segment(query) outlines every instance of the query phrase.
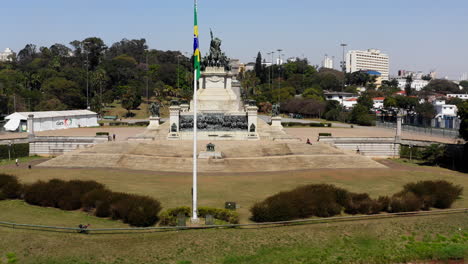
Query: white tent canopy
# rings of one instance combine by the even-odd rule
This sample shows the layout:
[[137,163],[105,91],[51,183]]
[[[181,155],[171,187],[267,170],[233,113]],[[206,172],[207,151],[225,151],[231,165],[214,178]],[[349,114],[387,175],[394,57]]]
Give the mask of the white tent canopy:
[[29,115],[33,115],[34,117],[33,121],[34,131],[40,131],[84,127],[91,127],[98,126],[97,119],[97,113],[87,110],[71,110],[67,111],[55,111],[33,112],[16,112],[4,118],[9,121],[3,127],[8,131],[17,131],[22,122],[24,125]]

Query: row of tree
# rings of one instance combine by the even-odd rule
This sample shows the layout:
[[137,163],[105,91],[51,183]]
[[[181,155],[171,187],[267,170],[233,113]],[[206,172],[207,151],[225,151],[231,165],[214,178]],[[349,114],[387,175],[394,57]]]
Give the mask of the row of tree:
[[113,44],[109,47],[100,38],[92,37],[80,41],[76,40],[71,42],[69,46],[61,44],[55,44],[49,47],[38,47],[33,44],[26,45],[10,62],[0,62],[0,116],[16,111],[28,111],[74,109],[84,109],[89,105],[93,111],[101,112],[103,105],[111,103],[117,100],[121,100],[125,108],[136,108],[141,102],[141,98],[147,96],[155,96],[163,102],[176,98],[191,99],[191,84],[193,79],[191,61],[179,51],[164,51],[149,49],[145,39],[122,40]]

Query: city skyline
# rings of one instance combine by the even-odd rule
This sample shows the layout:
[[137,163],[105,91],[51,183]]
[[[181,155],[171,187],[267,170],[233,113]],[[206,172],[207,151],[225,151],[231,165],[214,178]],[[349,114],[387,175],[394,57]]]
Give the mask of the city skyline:
[[[209,44],[209,29],[213,29],[215,35],[223,39],[223,49],[229,57],[239,59],[244,62],[251,62],[259,50],[268,61],[267,53],[282,48],[286,57],[307,57],[312,65],[320,65],[325,54],[335,57],[335,69],[341,59],[341,43],[348,43],[347,50],[363,50],[375,48],[390,56],[390,73],[394,76],[399,69],[428,72],[435,69],[440,79],[446,76],[457,81],[462,74],[468,71],[468,55],[463,49],[468,43],[468,37],[462,35],[458,29],[468,24],[465,15],[468,4],[462,1],[451,1],[450,5],[435,1],[413,1],[409,3],[400,0],[389,3],[377,3],[363,0],[351,3],[344,1],[330,1],[326,3],[311,3],[307,1],[295,1],[283,7],[280,1],[257,1],[253,3],[244,0],[240,0],[234,5],[212,0],[199,1],[200,42],[202,54],[206,54]],[[17,52],[30,42],[38,46],[49,46],[55,43],[67,44],[76,39],[80,40],[92,36],[100,37],[109,45],[122,39],[145,38],[150,49],[177,50],[191,53],[192,44],[193,2],[176,3],[136,0],[130,4],[125,1],[101,1],[97,3],[86,0],[77,5],[54,0],[49,0],[38,3],[10,3],[4,7],[4,15],[0,18],[6,38],[0,39],[0,49],[11,48]]]

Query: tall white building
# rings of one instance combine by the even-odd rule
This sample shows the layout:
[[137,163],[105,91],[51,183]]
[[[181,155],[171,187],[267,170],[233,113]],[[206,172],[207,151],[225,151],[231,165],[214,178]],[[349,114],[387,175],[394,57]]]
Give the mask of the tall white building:
[[468,73],[463,73],[460,78],[460,81],[463,81],[468,80]]
[[333,59],[329,57],[327,56],[329,55],[325,55],[325,57],[323,61],[322,62],[322,67],[324,68],[333,69]]
[[389,80],[389,56],[380,52],[380,50],[373,49],[369,49],[364,51],[358,50],[352,50],[347,53],[346,60],[346,72],[350,73],[363,70],[369,70],[378,71],[381,75],[383,80]]
[[0,61],[11,61],[10,55],[12,55],[15,53],[11,50],[12,49],[6,48],[4,52],[0,52]]

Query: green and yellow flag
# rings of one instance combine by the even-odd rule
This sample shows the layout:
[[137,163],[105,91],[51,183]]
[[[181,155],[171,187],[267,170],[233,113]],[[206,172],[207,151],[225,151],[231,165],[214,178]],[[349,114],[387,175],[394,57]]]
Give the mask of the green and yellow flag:
[[198,40],[199,34],[198,30],[197,11],[197,0],[195,0],[194,11],[194,68],[196,72],[196,76],[193,77],[197,79],[196,80],[200,79],[201,75],[200,71],[201,65],[200,67],[201,60],[201,56],[199,48],[199,38]]

